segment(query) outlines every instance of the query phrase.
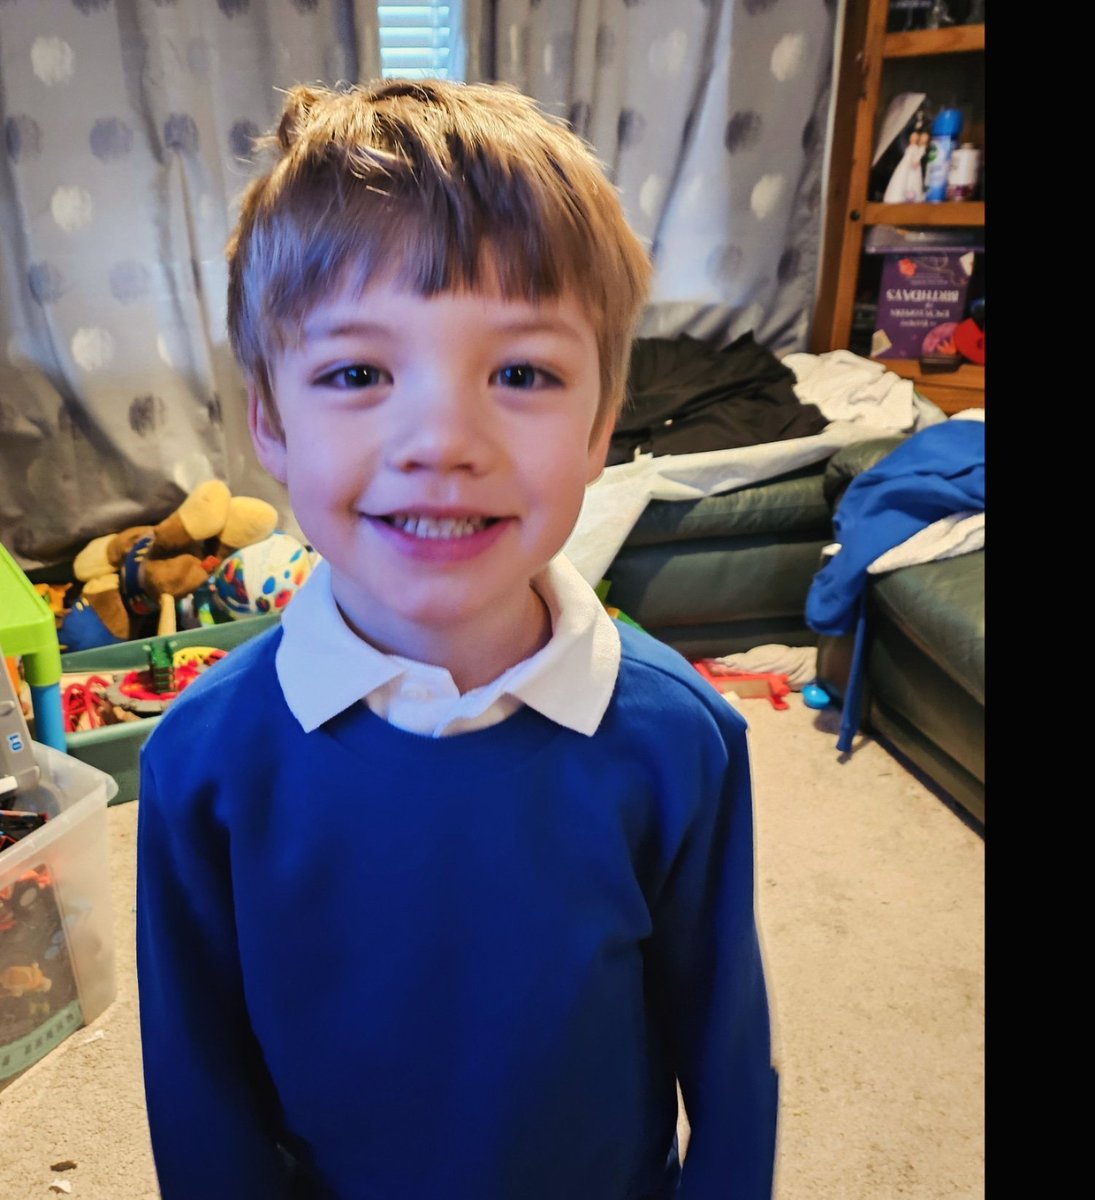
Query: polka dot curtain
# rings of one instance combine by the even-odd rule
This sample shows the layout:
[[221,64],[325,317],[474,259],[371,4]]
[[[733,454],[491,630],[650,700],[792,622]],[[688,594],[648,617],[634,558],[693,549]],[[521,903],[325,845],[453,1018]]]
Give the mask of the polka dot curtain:
[[[277,119],[281,89],[295,82],[365,79],[380,74],[375,2],[358,0],[0,0],[0,417],[0,539],[28,568],[64,559],[100,533],[161,517],[199,480],[215,474],[240,492],[270,499],[294,531],[285,496],[255,463],[246,429],[241,380],[226,339],[224,250],[237,198],[249,175],[252,139]],[[657,268],[654,301],[640,332],[668,336],[682,331],[725,344],[748,330],[775,352],[805,349],[813,301],[820,229],[820,181],[837,0],[465,0],[456,54],[467,59],[467,77],[509,80],[576,125],[606,163],[636,228],[651,246]]]
[[538,98],[549,110],[570,119],[608,165],[633,225],[652,247],[656,269],[654,301],[640,332],[667,337],[683,332],[725,344],[748,331],[775,353],[806,350],[814,298],[820,234],[821,176],[834,48],[836,0],[496,0],[492,34],[496,74]]
[[237,492],[268,498],[294,528],[283,492],[259,468],[250,449],[240,376],[226,339],[224,250],[240,193],[250,175],[253,138],[277,120],[282,89],[295,82],[355,80],[380,74],[375,3],[341,0],[0,0],[0,378],[0,538],[26,568],[60,561],[98,534],[164,516],[202,478],[221,477]]

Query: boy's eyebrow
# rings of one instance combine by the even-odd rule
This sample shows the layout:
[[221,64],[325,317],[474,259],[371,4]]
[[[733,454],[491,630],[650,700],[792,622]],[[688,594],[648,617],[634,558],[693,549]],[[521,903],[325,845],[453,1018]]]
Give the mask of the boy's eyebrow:
[[358,334],[374,335],[378,334],[389,335],[392,331],[385,324],[349,317],[336,316],[330,318],[312,319],[304,321],[303,332],[307,337],[335,337]]
[[497,327],[499,331],[509,334],[532,334],[545,333],[563,335],[568,339],[580,343],[584,341],[580,331],[563,318],[521,318],[502,322]]

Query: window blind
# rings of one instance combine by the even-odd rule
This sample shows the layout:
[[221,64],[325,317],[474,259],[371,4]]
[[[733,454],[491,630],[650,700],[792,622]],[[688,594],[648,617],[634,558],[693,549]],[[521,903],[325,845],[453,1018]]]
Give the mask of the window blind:
[[431,77],[449,78],[452,67],[450,54],[455,4],[436,0],[392,0],[378,4],[378,16],[382,75],[414,78]]

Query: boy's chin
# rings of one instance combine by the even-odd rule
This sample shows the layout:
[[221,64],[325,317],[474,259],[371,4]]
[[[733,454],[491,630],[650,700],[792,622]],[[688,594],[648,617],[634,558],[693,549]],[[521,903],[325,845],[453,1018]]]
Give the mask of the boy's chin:
[[395,616],[398,624],[413,630],[420,630],[425,637],[441,640],[453,637],[490,636],[494,630],[503,630],[511,637],[525,626],[538,619],[540,601],[531,581],[520,581],[509,587],[484,593],[477,589],[455,586],[430,595],[427,588],[415,594],[410,589],[400,597],[400,606]]

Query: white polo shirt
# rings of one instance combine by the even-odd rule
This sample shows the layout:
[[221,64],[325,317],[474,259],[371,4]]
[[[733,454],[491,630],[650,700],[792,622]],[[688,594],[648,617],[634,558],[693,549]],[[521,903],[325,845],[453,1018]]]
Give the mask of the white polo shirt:
[[549,609],[553,634],[545,646],[489,683],[460,694],[448,669],[381,652],[359,637],[343,619],[332,594],[329,564],[321,560],[282,615],[283,636],[276,655],[276,669],[286,702],[305,732],[310,732],[358,701],[401,729],[437,738],[483,728],[500,722],[525,704],[559,724],[588,736],[596,731],[610,701],[619,669],[621,649],[618,631],[591,587],[561,553],[531,583]]

